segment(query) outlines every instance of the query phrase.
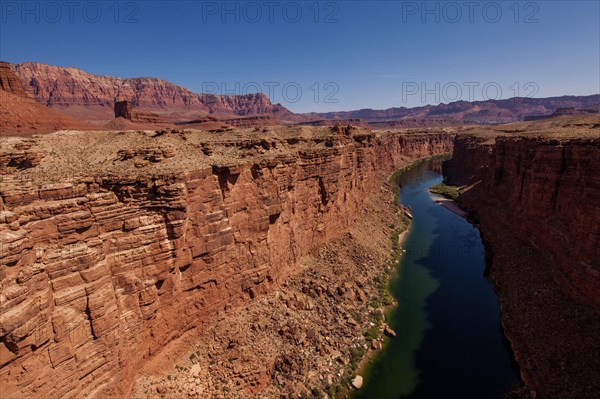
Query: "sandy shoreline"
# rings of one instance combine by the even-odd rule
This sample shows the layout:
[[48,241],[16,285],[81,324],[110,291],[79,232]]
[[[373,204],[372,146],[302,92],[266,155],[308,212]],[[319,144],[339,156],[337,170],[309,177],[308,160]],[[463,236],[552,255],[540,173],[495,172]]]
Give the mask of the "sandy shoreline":
[[468,213],[458,206],[458,204],[453,200],[444,197],[438,196],[432,194],[432,199],[438,204],[459,216],[467,219]]

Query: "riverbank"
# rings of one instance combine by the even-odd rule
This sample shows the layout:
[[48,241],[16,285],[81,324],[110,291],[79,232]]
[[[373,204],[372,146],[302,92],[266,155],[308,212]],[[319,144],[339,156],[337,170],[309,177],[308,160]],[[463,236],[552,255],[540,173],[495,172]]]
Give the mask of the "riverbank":
[[456,201],[457,201],[459,196],[461,187],[450,185],[444,183],[440,183],[429,188],[429,191],[433,200],[440,205],[461,217],[467,219],[468,213],[459,206]]
[[349,392],[351,382],[361,361],[372,349],[370,335],[385,309],[392,301],[386,288],[400,252],[398,241],[405,234],[409,221],[403,209],[396,205],[393,185],[388,182],[388,175],[381,173],[376,178],[383,183],[367,197],[363,212],[357,223],[344,237],[324,245],[318,253],[303,259],[301,269],[278,290],[243,306],[227,310],[216,322],[205,327],[184,355],[180,356],[173,367],[159,365],[144,371],[136,383],[131,399],[147,398],[279,398],[283,396],[300,395],[307,397],[342,397]]
[[[509,233],[501,218],[484,217],[481,228],[492,255],[490,269],[490,274],[501,305],[503,331],[511,346],[525,386],[515,390],[512,398],[519,399],[552,398],[562,399],[599,397],[600,391],[599,375],[600,362],[596,354],[600,349],[598,338],[600,331],[600,310],[565,293],[563,289],[548,272],[547,254],[524,243]],[[549,359],[556,359],[555,363],[549,363]]]
[[[371,340],[371,344],[368,351],[359,364],[356,371],[356,375],[361,377],[361,382],[370,363],[376,360],[376,356],[385,348],[386,342],[386,337],[385,330],[387,326],[386,321],[387,316],[398,303],[392,298],[390,303],[382,308],[381,319],[372,327],[371,334],[367,333],[366,338]],[[410,218],[408,218],[408,224],[405,229],[396,238],[393,234],[393,239],[398,244],[398,249],[392,257],[391,262],[397,263],[392,271],[387,277],[385,284],[389,286],[390,280],[394,278],[399,271],[397,264],[399,261],[403,250],[402,246],[409,232],[410,226]],[[392,294],[387,287],[387,294],[382,296],[382,298]],[[391,330],[394,335],[395,331]],[[405,217],[407,215],[403,212]]]
[[[393,279],[398,277],[400,270],[399,263],[404,252],[403,245],[410,231],[410,226],[413,216],[409,208],[400,205],[401,185],[400,179],[403,174],[412,170],[427,162],[436,161],[442,161],[447,159],[451,154],[443,154],[418,160],[396,171],[390,178],[394,188],[395,200],[396,205],[402,210],[401,214],[406,223],[406,229],[400,232],[396,230],[392,236],[392,241],[394,248],[394,252],[390,260],[393,265],[393,270],[387,277],[385,284],[386,290],[382,297],[391,297],[392,295],[390,283]],[[377,361],[377,356],[380,355],[390,341],[389,340],[395,338],[397,333],[387,325],[386,320],[394,309],[398,304],[392,296],[390,304],[384,307],[377,325],[372,327],[371,340],[371,345],[367,354],[365,355],[360,363],[356,373],[361,379],[361,385],[364,378],[368,378],[370,372],[369,367]],[[454,204],[458,211],[463,211],[455,204]],[[389,334],[394,336],[390,337],[385,336]],[[388,331],[386,335],[386,327]]]
[[438,204],[452,212],[457,215],[463,218],[467,219],[468,213],[459,206],[454,200],[442,197],[432,195],[432,199]]

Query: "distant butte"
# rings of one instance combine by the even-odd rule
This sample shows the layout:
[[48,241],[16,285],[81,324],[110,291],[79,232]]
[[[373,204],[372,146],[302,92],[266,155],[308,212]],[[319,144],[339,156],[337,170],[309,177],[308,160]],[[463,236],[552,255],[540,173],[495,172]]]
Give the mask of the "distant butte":
[[120,101],[116,101],[114,105],[114,108],[115,118],[123,117],[124,118],[130,120],[132,119],[132,109],[131,105],[128,101],[124,100]]

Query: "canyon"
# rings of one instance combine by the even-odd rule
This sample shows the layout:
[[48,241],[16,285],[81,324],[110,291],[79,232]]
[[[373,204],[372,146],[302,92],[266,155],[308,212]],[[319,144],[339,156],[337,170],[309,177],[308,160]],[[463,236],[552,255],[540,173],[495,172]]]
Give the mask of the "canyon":
[[445,173],[450,183],[463,186],[458,202],[473,214],[487,242],[491,260],[489,271],[500,300],[504,331],[511,344],[520,367],[522,378],[536,398],[590,398],[600,396],[600,363],[596,354],[600,352],[600,289],[600,176],[600,136],[596,117],[579,118],[563,117],[540,124],[520,124],[512,127],[520,133],[506,133],[506,127],[473,130],[473,134],[457,136],[454,143],[454,158],[445,164]]
[[[165,347],[190,331],[201,328],[223,312],[257,300],[281,286],[298,268],[299,261],[325,244],[343,236],[356,222],[368,195],[382,183],[381,171],[389,172],[413,160],[451,151],[453,132],[445,130],[377,133],[348,126],[340,129],[298,127],[242,130],[224,136],[195,131],[157,133],[135,132],[61,132],[29,138],[2,137],[1,148],[2,176],[0,233],[2,241],[0,341],[1,368],[0,377],[4,397],[90,398],[127,396],[139,368],[160,356]],[[277,361],[273,358],[243,392],[263,389]]]
[[[600,335],[600,134],[599,95],[454,103],[435,106],[327,113],[295,114],[260,93],[236,96],[201,95],[160,79],[103,77],[75,69],[34,63],[12,64],[0,62],[0,243],[0,381],[3,397],[86,398],[123,397],[135,398],[281,398],[349,388],[349,375],[363,351],[381,349],[380,339],[365,340],[368,330],[380,323],[382,286],[395,245],[388,238],[406,228],[409,211],[394,204],[389,174],[415,160],[452,151],[454,157],[443,165],[447,182],[461,187],[459,202],[482,232],[490,259],[488,271],[500,300],[503,329],[519,364],[527,398],[598,398]],[[464,124],[510,123],[487,127]]]

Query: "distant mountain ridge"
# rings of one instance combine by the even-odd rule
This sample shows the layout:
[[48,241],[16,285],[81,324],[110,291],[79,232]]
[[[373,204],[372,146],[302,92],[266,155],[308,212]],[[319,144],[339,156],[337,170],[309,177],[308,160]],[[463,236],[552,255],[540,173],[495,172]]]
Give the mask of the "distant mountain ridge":
[[410,108],[403,107],[380,110],[368,109],[349,111],[303,114],[312,119],[322,119],[329,120],[340,119],[344,120],[351,119],[359,119],[380,124],[385,121],[405,121],[410,122],[421,121],[425,124],[429,121],[438,121],[442,120],[448,123],[496,124],[522,121],[529,117],[544,116],[550,116],[560,108],[585,109],[594,109],[597,113],[600,103],[600,94],[586,96],[568,96],[544,98],[515,98],[500,100],[474,101],[475,102],[459,101],[447,104],[432,105]]
[[[264,93],[240,95],[220,95],[196,93],[162,79],[149,77],[123,78],[90,74],[78,68],[55,66],[32,62],[25,62],[20,64],[7,64],[14,72],[28,96],[40,103],[81,120],[108,120],[113,118],[113,105],[116,100],[128,100],[135,108],[146,109],[174,123],[198,120],[212,114],[222,119],[241,117],[268,116],[281,122],[297,122],[313,124],[330,124],[338,120],[344,121],[357,120],[362,125],[369,125],[376,128],[397,127],[420,127],[465,124],[495,124],[508,123],[551,116],[559,109],[589,109],[598,112],[600,104],[600,94],[585,96],[568,96],[544,98],[518,98],[469,102],[459,101],[447,104],[429,105],[414,108],[396,107],[381,110],[365,109],[350,111],[296,114],[279,104],[273,104]],[[16,83],[5,81],[5,85]]]
[[293,114],[281,105],[272,103],[264,93],[257,93],[242,95],[227,95],[199,94],[182,87],[158,78],[141,77],[137,78],[124,78],[94,75],[77,68],[54,66],[31,62],[10,65],[23,84],[24,90],[37,101],[50,107],[55,107],[66,113],[76,116],[90,117],[95,115],[102,119],[112,115],[114,102],[119,99],[129,100],[135,107],[161,110],[165,113],[181,113],[190,112],[210,114],[219,114],[243,116],[260,115],[284,116]]

